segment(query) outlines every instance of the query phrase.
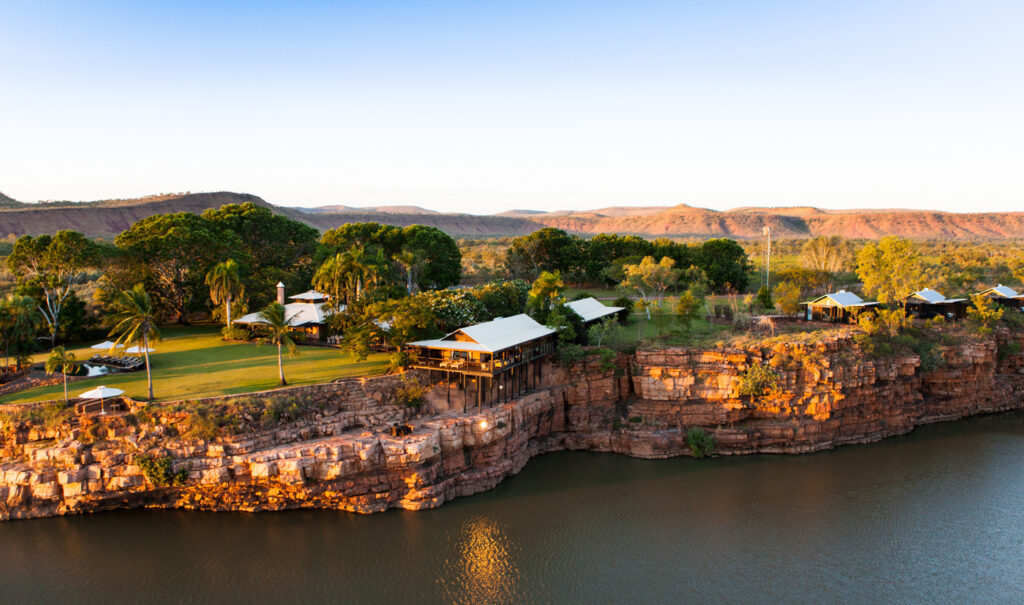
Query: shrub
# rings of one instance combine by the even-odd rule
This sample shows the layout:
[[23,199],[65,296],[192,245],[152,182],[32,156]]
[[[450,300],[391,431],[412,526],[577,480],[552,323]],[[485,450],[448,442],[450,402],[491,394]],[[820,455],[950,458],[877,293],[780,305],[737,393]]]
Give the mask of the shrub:
[[147,454],[136,457],[135,462],[140,468],[147,479],[153,486],[162,487],[184,484],[187,478],[187,471],[182,471],[174,474],[173,467],[171,457],[157,457]]
[[980,294],[971,296],[972,307],[968,308],[967,313],[970,320],[974,323],[977,333],[984,335],[992,334],[992,325],[1002,319],[1006,309],[1001,308],[991,299]]
[[615,351],[608,349],[599,349],[600,363],[600,367],[603,372],[613,371],[616,367],[615,361],[616,357]]
[[395,398],[397,402],[407,407],[416,408],[420,407],[427,392],[429,387],[420,384],[418,380],[403,377],[402,386],[397,389],[395,393]]
[[744,396],[757,397],[777,391],[778,387],[779,376],[777,372],[769,366],[758,364],[751,364],[746,371],[740,378],[739,391],[739,395]]
[[1022,346],[1020,342],[1015,341],[999,343],[998,348],[998,357],[1001,362],[1012,356],[1019,355],[1022,351]]
[[714,437],[708,434],[701,427],[693,427],[686,433],[687,444],[694,458],[699,459],[703,458],[710,454],[714,447],[715,443]]
[[920,366],[922,371],[927,372],[933,371],[945,365],[945,361],[934,342],[916,338],[912,338],[909,344],[911,349],[920,356]]
[[613,301],[613,306],[624,308],[617,315],[618,320],[624,323],[629,319],[629,315],[634,311],[634,301],[630,298],[626,296],[622,296]]
[[398,371],[405,369],[410,363],[410,357],[408,353],[403,351],[399,351],[391,354],[389,358],[389,363],[391,370]]
[[563,366],[570,367],[580,361],[584,356],[584,352],[581,346],[576,344],[560,344],[558,351],[558,357]]
[[247,329],[236,326],[225,326],[221,331],[224,340],[241,341],[249,341],[252,337],[252,333]]
[[634,416],[629,418],[629,422],[632,423],[642,423],[643,419],[639,416]]
[[770,310],[774,309],[774,303],[772,299],[771,292],[767,286],[761,286],[756,295],[755,300],[756,303],[759,308],[765,310]]

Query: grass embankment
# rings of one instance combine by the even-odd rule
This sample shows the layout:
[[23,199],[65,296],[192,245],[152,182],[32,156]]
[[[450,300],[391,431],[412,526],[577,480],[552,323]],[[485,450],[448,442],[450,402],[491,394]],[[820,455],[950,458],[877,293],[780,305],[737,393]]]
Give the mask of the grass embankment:
[[[150,354],[155,394],[158,401],[189,399],[267,390],[278,387],[276,346],[251,343],[229,343],[222,341],[218,326],[166,327],[163,341],[152,345],[157,351]],[[387,354],[374,354],[358,364],[351,355],[342,355],[337,348],[300,346],[298,356],[284,358],[285,376],[290,385],[322,383],[339,378],[381,374],[388,368]],[[143,401],[147,394],[145,369],[131,373],[114,373],[68,384],[69,397],[100,385],[123,389],[129,397]],[[0,398],[1,404],[20,403],[63,398],[63,385],[58,384],[23,391]],[[79,361],[85,361],[94,354],[108,352],[82,347],[73,350]],[[33,362],[45,362],[46,353],[36,354]]]

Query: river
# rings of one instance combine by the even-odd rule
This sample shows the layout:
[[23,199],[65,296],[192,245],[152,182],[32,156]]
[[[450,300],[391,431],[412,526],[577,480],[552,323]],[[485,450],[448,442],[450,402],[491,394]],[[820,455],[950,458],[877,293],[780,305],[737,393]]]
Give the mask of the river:
[[473,603],[882,602],[1024,602],[1024,415],[1017,412],[922,428],[908,436],[811,455],[648,461],[607,454],[561,453],[542,456],[494,490],[425,512],[393,511],[368,517],[328,510],[250,514],[171,511],[125,511],[78,517],[0,523],[0,603],[39,602],[347,602]]

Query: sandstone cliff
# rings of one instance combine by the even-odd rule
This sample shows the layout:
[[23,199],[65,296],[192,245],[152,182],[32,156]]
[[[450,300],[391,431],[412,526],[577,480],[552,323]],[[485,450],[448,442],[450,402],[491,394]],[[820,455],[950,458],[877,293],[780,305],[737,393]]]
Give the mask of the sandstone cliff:
[[[1022,336],[1001,335],[943,346],[940,366],[925,373],[913,353],[878,360],[861,353],[850,336],[835,336],[804,344],[779,344],[741,349],[641,351],[604,362],[596,354],[568,370],[548,367],[545,384],[512,402],[475,411],[412,409],[396,404],[395,392],[408,378],[390,376],[275,391],[242,405],[219,400],[152,406],[133,413],[56,423],[18,416],[5,419],[0,434],[0,519],[38,517],[142,506],[251,511],[317,507],[369,513],[393,508],[424,509],[491,488],[522,469],[533,456],[562,449],[614,452],[649,458],[689,455],[685,432],[699,426],[715,437],[717,455],[809,452],[906,433],[918,425],[981,413],[1024,408],[1024,355],[1019,353]],[[778,390],[760,397],[740,397],[741,378],[751,365],[770,365],[778,377]],[[239,418],[216,417],[225,424],[216,435],[204,435],[194,426],[212,418],[197,416],[196,409],[230,411]],[[385,429],[399,420],[414,426],[412,434],[394,438]],[[166,461],[166,476],[153,473],[153,460]]]

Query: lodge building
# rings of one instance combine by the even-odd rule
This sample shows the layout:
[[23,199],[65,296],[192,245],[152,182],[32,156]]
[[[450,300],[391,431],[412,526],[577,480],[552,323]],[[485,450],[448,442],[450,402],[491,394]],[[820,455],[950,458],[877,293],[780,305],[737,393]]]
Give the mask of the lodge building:
[[451,402],[451,382],[453,377],[462,387],[465,406],[469,403],[471,389],[478,408],[483,402],[507,400],[537,386],[542,379],[544,359],[555,351],[556,331],[540,324],[524,313],[461,328],[438,339],[410,342],[410,367],[427,371],[431,377],[435,371],[443,373],[448,385],[447,400]]

